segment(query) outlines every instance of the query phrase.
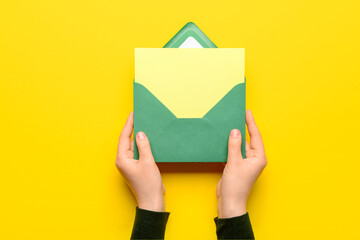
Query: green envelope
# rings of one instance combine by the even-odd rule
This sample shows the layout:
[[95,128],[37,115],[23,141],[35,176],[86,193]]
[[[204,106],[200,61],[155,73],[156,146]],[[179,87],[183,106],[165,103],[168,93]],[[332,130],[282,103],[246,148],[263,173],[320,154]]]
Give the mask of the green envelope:
[[[170,107],[162,102],[166,97],[160,98],[161,94],[156,94],[144,84],[137,82],[137,74],[134,83],[134,136],[140,131],[145,132],[150,141],[152,151],[156,162],[226,162],[228,138],[230,131],[235,128],[240,130],[244,140],[245,138],[245,80],[239,81],[239,83],[235,84],[205,112],[196,117],[183,117],[179,115],[179,111],[174,111],[174,107]],[[193,23],[189,23],[164,46],[171,48],[185,48],[189,47],[202,48],[217,48]],[[136,146],[136,140],[134,137],[134,158],[139,159],[138,150]],[[243,141],[241,148],[243,156],[245,157],[245,141]],[[141,64],[143,69],[145,64]],[[141,77],[146,79],[146,75]],[[171,82],[172,78],[167,80]],[[186,98],[186,94],[182,97]]]

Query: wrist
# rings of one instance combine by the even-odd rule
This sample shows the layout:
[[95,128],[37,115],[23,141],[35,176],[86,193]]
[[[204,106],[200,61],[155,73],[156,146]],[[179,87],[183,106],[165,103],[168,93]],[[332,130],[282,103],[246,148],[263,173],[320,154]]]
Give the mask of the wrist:
[[139,208],[151,211],[160,212],[165,212],[165,201],[163,197],[159,197],[161,198],[155,198],[147,200],[142,201],[138,201],[138,206]]
[[247,213],[246,206],[246,202],[236,201],[233,202],[227,201],[218,200],[218,217],[221,218],[230,218],[239,216],[243,215]]

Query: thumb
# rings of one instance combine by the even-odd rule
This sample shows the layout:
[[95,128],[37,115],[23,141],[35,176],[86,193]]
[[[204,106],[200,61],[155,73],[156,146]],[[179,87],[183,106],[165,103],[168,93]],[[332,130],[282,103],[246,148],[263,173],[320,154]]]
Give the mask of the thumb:
[[228,147],[228,162],[230,162],[238,159],[242,159],[241,150],[241,144],[242,140],[240,131],[237,129],[233,129],[230,134],[229,138]]
[[149,141],[147,137],[144,132],[138,132],[136,136],[136,141],[139,153],[139,159],[142,160],[153,160],[153,156],[151,150]]

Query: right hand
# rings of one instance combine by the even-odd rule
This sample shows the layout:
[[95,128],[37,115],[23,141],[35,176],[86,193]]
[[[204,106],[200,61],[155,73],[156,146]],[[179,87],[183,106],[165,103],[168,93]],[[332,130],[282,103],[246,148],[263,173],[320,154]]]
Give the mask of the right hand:
[[246,204],[249,193],[254,183],[263,170],[267,163],[264,147],[261,135],[250,110],[246,110],[246,122],[250,137],[250,144],[246,142],[246,157],[244,160],[241,153],[241,143],[242,141],[240,131],[237,129],[233,129],[230,134],[228,146],[228,154],[227,163],[224,169],[223,174],[217,186],[218,212],[219,218],[229,218],[242,215],[246,213]]

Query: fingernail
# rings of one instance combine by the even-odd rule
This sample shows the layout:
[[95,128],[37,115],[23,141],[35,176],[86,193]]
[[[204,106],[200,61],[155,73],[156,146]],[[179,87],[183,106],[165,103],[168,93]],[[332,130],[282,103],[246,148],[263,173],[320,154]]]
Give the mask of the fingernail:
[[139,140],[141,140],[145,139],[145,135],[144,132],[138,132],[138,134],[137,135]]
[[233,129],[231,132],[231,137],[237,138],[238,136],[239,138],[240,133],[241,132],[237,129]]

